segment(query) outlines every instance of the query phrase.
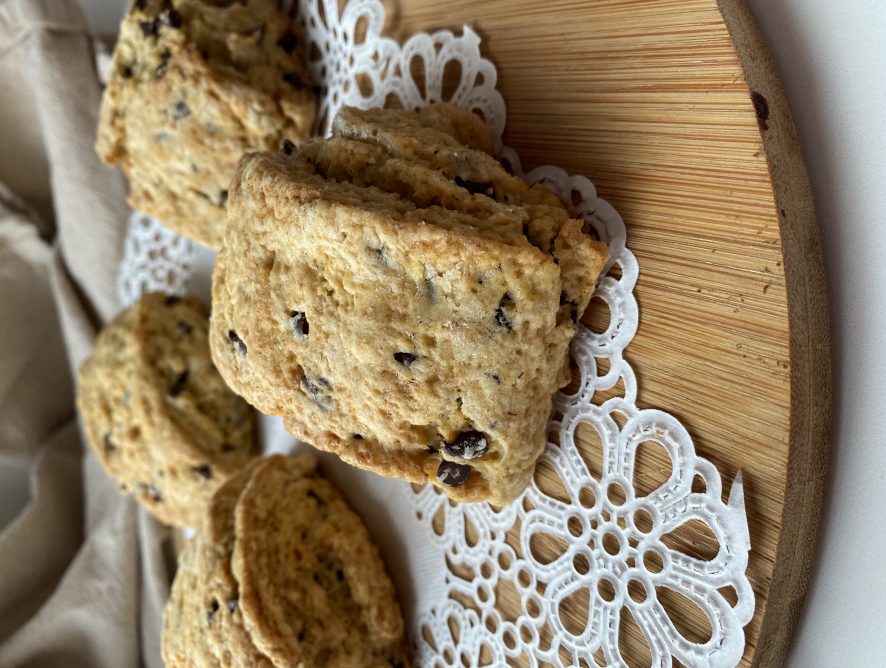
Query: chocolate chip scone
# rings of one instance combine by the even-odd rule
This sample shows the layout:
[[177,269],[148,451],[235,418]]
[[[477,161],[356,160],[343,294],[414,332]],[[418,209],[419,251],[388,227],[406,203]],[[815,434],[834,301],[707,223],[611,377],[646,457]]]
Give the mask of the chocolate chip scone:
[[106,163],[120,165],[130,183],[129,203],[179,232],[215,248],[222,244],[228,184],[239,156],[251,150],[272,150],[304,140],[310,133],[315,113],[315,100],[299,50],[300,39],[291,20],[282,14],[274,0],[251,0],[220,3],[207,0],[137,0],[121,26],[113,61],[113,70],[102,103],[97,144],[98,153]]
[[402,618],[390,580],[366,529],[335,488],[317,472],[313,456],[282,457],[278,455],[261,461],[233,478],[216,493],[198,536],[184,550],[164,615],[163,656],[167,666],[264,666],[312,668],[406,668]]
[[[417,482],[433,481],[455,499],[507,503],[525,489],[543,447],[552,394],[566,382],[567,348],[606,259],[605,247],[588,236],[551,192],[516,182],[489,156],[458,143],[452,133],[479,138],[480,130],[465,131],[464,111],[443,129],[399,111],[388,121],[383,111],[348,115],[361,121],[366,132],[310,143],[288,156],[256,155],[242,159],[234,180],[225,248],[219,256],[213,278],[214,307],[210,335],[214,360],[231,386],[264,412],[282,416],[291,433],[360,467]],[[422,136],[412,154],[379,137]],[[481,190],[473,178],[486,179]]]
[[208,343],[208,315],[200,302],[151,292],[117,317],[100,332],[93,353],[80,369],[77,401],[87,439],[106,472],[118,481],[123,491],[131,494],[164,523],[180,526],[197,526],[213,493],[225,480],[258,454],[254,412],[246,402],[229,390],[211,361]]
[[[164,608],[162,652],[165,665],[170,668],[225,666],[232,668],[270,668],[275,664],[256,648],[243,624],[243,615],[239,607],[239,588],[231,568],[231,558],[234,548],[234,508],[261,459],[254,462],[233,476],[217,490],[199,527],[198,535],[187,543],[179,556],[178,565],[170,596]],[[312,471],[314,467],[312,460],[304,460],[304,471]]]

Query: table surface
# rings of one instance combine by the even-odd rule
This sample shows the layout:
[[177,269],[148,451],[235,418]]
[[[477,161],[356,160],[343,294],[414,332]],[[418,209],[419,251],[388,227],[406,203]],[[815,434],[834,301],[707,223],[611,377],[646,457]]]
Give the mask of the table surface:
[[[803,612],[788,664],[793,667],[845,666],[860,667],[883,665],[886,653],[886,571],[878,563],[886,549],[886,524],[871,511],[886,507],[886,448],[881,437],[886,431],[886,411],[877,408],[876,401],[886,394],[886,352],[878,337],[886,328],[886,226],[883,222],[886,190],[886,130],[886,17],[881,0],[748,0],[782,75],[785,92],[794,113],[813,188],[827,272],[831,318],[833,379],[832,444],[821,534]],[[96,33],[112,34],[129,0],[80,0]]]

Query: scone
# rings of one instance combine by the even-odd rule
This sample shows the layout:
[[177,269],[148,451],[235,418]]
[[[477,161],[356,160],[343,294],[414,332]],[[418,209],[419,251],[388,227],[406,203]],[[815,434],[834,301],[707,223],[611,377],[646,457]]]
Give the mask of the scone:
[[323,668],[403,668],[407,666],[401,614],[390,579],[366,529],[335,488],[317,472],[313,456],[276,456],[259,461],[229,480],[214,497],[198,536],[185,547],[165,611],[162,644],[163,658],[168,667],[201,666]]
[[93,353],[80,369],[77,401],[87,439],[105,470],[162,522],[178,526],[197,527],[214,492],[224,481],[258,454],[254,412],[246,402],[231,392],[211,362],[207,336],[208,316],[203,306],[195,300],[150,293],[117,317],[100,332]]
[[274,0],[251,0],[247,3],[203,0],[136,0],[122,25],[113,60],[113,69],[101,106],[97,151],[106,163],[120,166],[130,183],[129,205],[156,217],[176,231],[213,247],[219,247],[223,236],[228,185],[237,161],[248,150],[278,150],[283,145],[297,144],[309,136],[315,115],[315,100],[300,53],[300,40],[290,19],[283,15]]
[[[262,154],[243,158],[233,181],[226,242],[214,269],[210,340],[214,361],[231,387],[264,412],[281,416],[292,434],[357,466],[416,482],[433,481],[455,500],[507,503],[525,489],[543,447],[552,394],[567,381],[567,352],[578,318],[587,305],[607,255],[604,246],[590,237],[549,191],[516,182],[490,156],[458,143],[449,130],[484,146],[476,126],[466,133],[464,112],[438,130],[419,112],[411,124],[409,113],[345,112],[345,118],[370,118],[363,132],[307,144],[289,156]],[[380,140],[392,133],[420,135],[423,147],[410,154]],[[434,106],[436,116],[447,116],[447,107]],[[484,192],[473,179],[484,178]]]

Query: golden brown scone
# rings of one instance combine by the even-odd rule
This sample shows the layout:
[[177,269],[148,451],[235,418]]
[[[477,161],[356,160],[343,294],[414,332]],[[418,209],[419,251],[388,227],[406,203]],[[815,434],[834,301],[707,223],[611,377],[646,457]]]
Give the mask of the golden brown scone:
[[258,454],[255,432],[255,415],[250,406],[227,387],[210,359],[207,336],[208,314],[198,301],[151,293],[118,316],[100,332],[93,353],[80,369],[77,401],[87,439],[105,470],[161,521],[175,526],[197,526],[216,488]]
[[[243,624],[243,615],[239,607],[239,588],[231,569],[231,557],[234,549],[235,527],[234,508],[261,459],[254,462],[228,480],[215,494],[195,538],[187,542],[179,557],[178,566],[170,595],[164,609],[162,640],[162,654],[166,668],[207,668],[211,667],[242,668],[270,668],[275,664],[256,648]],[[305,471],[313,470],[313,461],[304,460]]]
[[541,186],[533,188],[507,174],[491,156],[457,142],[457,136],[488,147],[492,135],[473,114],[442,104],[417,113],[344,109],[333,123],[337,137],[309,142],[288,156],[255,153],[242,159],[233,181],[225,250],[219,255],[213,277],[213,313],[210,338],[214,359],[228,383],[263,412],[283,416],[288,431],[356,466],[417,482],[433,481],[455,500],[508,503],[526,487],[543,446],[553,393],[568,381],[567,349],[606,260],[606,247],[588,235],[554,194]]
[[393,586],[363,524],[332,485],[318,473],[313,456],[285,457],[278,455],[261,461],[232,479],[216,494],[199,535],[185,548],[164,615],[163,654],[167,667],[264,666],[311,668],[403,668],[407,667],[402,619]]
[[176,231],[216,248],[223,238],[228,184],[239,156],[251,150],[279,150],[285,142],[298,143],[309,136],[315,115],[315,102],[306,69],[299,55],[299,36],[273,0],[219,3],[206,0],[137,0],[122,25],[114,56],[112,74],[102,101],[97,144],[98,155],[109,164],[119,165],[130,182],[129,204],[157,218]]

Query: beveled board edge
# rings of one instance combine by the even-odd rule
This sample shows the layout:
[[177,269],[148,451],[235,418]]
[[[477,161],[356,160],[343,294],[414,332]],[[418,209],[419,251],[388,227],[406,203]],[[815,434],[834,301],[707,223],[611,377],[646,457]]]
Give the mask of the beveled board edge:
[[830,436],[831,385],[829,323],[826,286],[821,246],[810,185],[796,128],[773,61],[745,0],[717,0],[745,75],[758,120],[779,218],[786,284],[790,340],[790,387],[791,406],[787,482],[779,542],[765,609],[752,666],[768,667],[784,664],[801,611],[812,566],[821,513]]

